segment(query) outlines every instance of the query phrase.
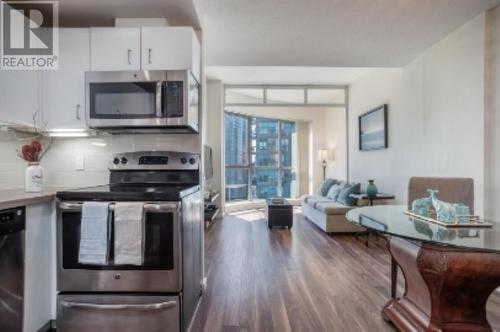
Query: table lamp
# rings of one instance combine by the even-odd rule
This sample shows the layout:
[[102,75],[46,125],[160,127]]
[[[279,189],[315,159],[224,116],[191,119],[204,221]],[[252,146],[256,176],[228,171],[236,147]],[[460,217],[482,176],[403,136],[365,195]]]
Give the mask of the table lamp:
[[322,161],[323,173],[323,180],[327,179],[326,178],[326,171],[327,161],[334,161],[335,159],[335,150],[333,149],[322,149],[318,150],[318,161]]

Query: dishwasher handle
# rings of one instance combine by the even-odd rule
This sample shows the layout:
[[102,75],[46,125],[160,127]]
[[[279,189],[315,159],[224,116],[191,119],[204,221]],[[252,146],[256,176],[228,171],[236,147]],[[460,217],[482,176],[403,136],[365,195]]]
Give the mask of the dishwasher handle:
[[147,311],[162,310],[174,307],[177,305],[177,301],[169,301],[156,303],[142,304],[101,304],[95,303],[77,302],[64,300],[60,303],[63,307],[79,309],[102,310],[124,310],[143,311]]

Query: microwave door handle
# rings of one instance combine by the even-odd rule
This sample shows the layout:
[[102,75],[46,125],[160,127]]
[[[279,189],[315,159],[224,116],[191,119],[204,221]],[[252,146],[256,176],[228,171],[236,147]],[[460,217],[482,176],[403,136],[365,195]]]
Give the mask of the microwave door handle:
[[129,310],[142,311],[161,310],[171,308],[177,305],[177,301],[169,301],[156,303],[144,304],[107,304],[89,303],[69,301],[63,300],[61,303],[62,306],[68,308],[82,309],[101,310]]
[[164,82],[159,81],[161,82],[157,82],[156,89],[156,117],[158,118],[162,118],[166,116],[166,112],[162,109],[162,97],[163,99],[162,87],[164,83]]

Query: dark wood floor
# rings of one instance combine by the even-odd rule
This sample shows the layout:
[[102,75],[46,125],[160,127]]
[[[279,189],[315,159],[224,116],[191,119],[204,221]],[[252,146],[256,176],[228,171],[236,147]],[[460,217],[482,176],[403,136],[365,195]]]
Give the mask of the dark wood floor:
[[[206,235],[206,260],[208,284],[191,331],[387,331],[395,331],[393,327],[382,319],[380,313],[382,307],[389,298],[389,283],[390,257],[386,249],[384,240],[370,242],[370,247],[366,248],[362,239],[357,239],[353,236],[328,236],[299,214],[295,214],[295,224],[291,231],[280,229],[268,230],[261,212],[228,216],[212,225]],[[500,296],[494,294],[488,304],[489,319],[495,330],[500,330]],[[399,292],[404,288],[400,279]]]

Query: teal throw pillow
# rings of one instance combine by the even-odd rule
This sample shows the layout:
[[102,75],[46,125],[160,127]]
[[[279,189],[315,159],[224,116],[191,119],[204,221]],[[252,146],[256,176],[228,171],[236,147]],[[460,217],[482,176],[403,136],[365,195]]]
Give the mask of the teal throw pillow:
[[318,195],[322,195],[320,196],[326,197],[327,194],[329,190],[333,185],[337,183],[337,181],[333,179],[329,178],[328,178],[321,184],[318,191]]
[[342,189],[344,189],[345,185],[345,183],[337,183],[330,188],[326,196],[327,198],[331,200],[336,201]]
[[349,196],[352,194],[360,194],[361,190],[361,185],[362,184],[358,183],[353,184],[351,183],[341,190],[336,201],[344,205],[349,206],[354,206],[356,203],[356,199]]

